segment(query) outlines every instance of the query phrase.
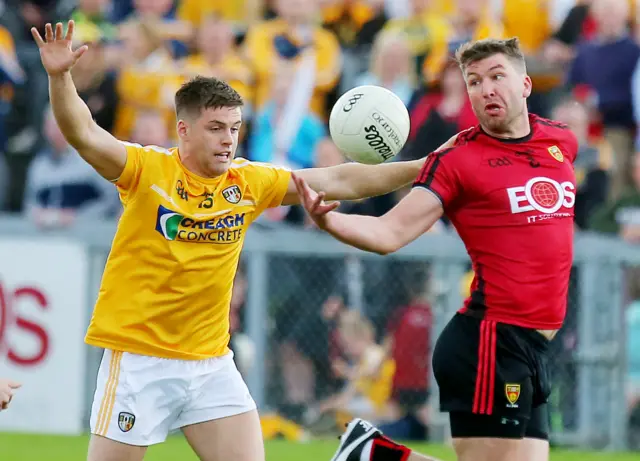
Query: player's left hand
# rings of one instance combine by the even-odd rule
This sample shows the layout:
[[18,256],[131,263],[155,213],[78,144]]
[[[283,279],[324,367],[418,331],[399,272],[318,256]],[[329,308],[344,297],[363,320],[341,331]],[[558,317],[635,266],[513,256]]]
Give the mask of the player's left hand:
[[300,199],[300,203],[319,228],[324,228],[326,217],[328,213],[336,209],[340,204],[339,202],[325,203],[324,201],[325,193],[312,190],[303,178],[302,178],[294,174],[292,176]]
[[4,379],[0,379],[0,411],[7,409],[13,397],[15,390],[22,386],[21,384],[11,380]]

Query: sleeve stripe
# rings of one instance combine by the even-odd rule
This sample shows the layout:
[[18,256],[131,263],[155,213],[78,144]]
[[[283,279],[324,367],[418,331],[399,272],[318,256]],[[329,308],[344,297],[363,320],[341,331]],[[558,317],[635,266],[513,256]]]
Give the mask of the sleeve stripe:
[[452,148],[445,149],[441,151],[437,151],[431,154],[430,158],[427,159],[417,179],[414,184],[429,187],[435,176],[436,171],[440,163],[441,157],[452,151],[456,147],[450,147]]

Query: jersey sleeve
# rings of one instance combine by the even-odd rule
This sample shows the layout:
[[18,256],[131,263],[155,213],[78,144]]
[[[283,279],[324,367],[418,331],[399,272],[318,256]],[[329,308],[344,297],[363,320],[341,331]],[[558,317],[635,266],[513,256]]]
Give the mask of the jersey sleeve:
[[286,168],[266,163],[254,162],[249,162],[247,167],[250,174],[249,179],[258,211],[260,213],[269,208],[280,206],[288,189],[291,177],[291,171]]
[[570,129],[564,130],[566,137],[565,146],[566,144],[566,153],[569,160],[573,165],[577,157],[579,148],[579,144],[577,139],[574,133]]
[[121,142],[126,148],[127,157],[124,170],[123,171],[119,178],[113,181],[117,188],[123,203],[127,201],[129,197],[133,195],[138,188],[142,167],[147,150],[140,145],[121,141]]
[[413,187],[418,187],[426,189],[433,193],[440,201],[445,208],[461,193],[462,189],[458,171],[453,164],[454,162],[451,153],[455,148],[450,148],[440,151],[434,152],[427,156],[426,160],[418,176],[414,182]]

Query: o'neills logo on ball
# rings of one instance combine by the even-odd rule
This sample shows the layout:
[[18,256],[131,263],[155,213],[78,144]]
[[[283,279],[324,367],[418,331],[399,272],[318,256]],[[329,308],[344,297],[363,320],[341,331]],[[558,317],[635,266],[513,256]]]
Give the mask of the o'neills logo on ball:
[[388,140],[393,142],[398,148],[401,148],[403,143],[400,138],[395,131],[381,114],[377,112],[373,112],[372,117],[379,125],[383,129],[387,136]]

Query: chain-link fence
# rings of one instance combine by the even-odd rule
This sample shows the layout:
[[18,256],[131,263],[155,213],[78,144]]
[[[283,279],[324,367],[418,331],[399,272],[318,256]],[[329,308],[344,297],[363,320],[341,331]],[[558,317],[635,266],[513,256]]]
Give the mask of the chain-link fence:
[[[342,422],[357,414],[383,423],[388,433],[438,441],[447,436],[448,418],[438,411],[438,390],[430,371],[430,354],[439,333],[464,300],[470,280],[469,261],[463,246],[455,235],[427,235],[393,255],[382,257],[359,252],[313,230],[283,229],[252,229],[248,234],[232,304],[232,349],[263,415],[274,415],[318,436],[339,430]],[[631,342],[640,342],[639,282],[640,250],[613,239],[581,235],[576,239],[574,269],[572,273],[567,317],[564,327],[553,342],[551,416],[552,440],[559,444],[621,449],[639,435],[640,367]],[[85,242],[91,250],[90,289],[87,301],[87,322],[93,306],[114,231],[114,226],[95,223],[67,231],[59,236]],[[35,232],[20,219],[0,221],[0,235],[51,238]],[[87,377],[86,410],[87,422],[101,350],[90,348]]]

